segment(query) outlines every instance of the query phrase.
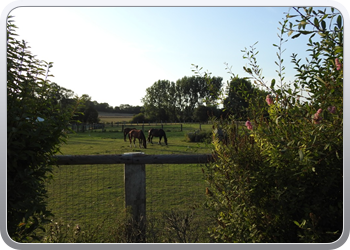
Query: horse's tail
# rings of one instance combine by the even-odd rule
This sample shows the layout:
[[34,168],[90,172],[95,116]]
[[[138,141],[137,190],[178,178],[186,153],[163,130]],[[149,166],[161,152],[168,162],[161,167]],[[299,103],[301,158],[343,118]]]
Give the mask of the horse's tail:
[[142,130],[140,130],[143,144],[144,148],[147,148],[146,143],[146,139],[144,134]]
[[167,139],[165,131],[163,130],[164,141],[167,146]]

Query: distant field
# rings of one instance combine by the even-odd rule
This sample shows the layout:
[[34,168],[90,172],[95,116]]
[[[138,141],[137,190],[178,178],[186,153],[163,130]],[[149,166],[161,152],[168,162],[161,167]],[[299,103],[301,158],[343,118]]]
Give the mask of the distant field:
[[114,122],[112,123],[123,122],[129,122],[132,118],[134,115],[135,114],[125,113],[113,113],[103,112],[99,112],[99,116],[100,122],[109,123]]

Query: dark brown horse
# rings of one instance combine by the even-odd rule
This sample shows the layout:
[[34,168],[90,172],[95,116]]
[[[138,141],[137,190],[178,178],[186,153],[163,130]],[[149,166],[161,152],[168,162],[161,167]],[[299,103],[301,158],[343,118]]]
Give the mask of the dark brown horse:
[[153,128],[148,131],[148,141],[152,143],[153,144],[152,140],[154,136],[155,137],[159,137],[159,143],[157,144],[161,144],[161,140],[163,136],[164,137],[164,141],[167,146],[167,138],[165,133],[163,129],[153,129]]
[[144,148],[148,148],[146,146],[146,139],[142,130],[139,130],[133,129],[128,133],[130,144],[130,148],[132,143],[132,138],[134,138],[133,143],[134,141],[134,145],[136,148],[135,142],[136,138],[139,139],[139,146],[141,149],[141,142]]
[[124,141],[126,141],[126,135],[132,130],[136,130],[136,128],[125,128],[123,132],[124,134]]

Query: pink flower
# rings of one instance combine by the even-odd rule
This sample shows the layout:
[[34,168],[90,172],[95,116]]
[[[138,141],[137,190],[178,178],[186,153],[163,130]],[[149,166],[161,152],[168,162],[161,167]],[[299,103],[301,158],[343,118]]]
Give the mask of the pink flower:
[[331,106],[327,108],[328,111],[333,114],[336,112],[336,107],[335,106]]
[[245,126],[246,124],[247,129],[252,130],[253,128],[251,123],[249,122],[251,121],[246,121]]
[[272,105],[274,103],[273,100],[270,95],[267,95],[266,97],[266,101],[268,105]]
[[335,60],[336,69],[339,71],[340,69],[341,71],[342,65],[337,57]]
[[313,116],[313,121],[315,124],[319,124],[321,122],[322,118],[319,116],[322,111],[322,109],[318,109],[318,110]]

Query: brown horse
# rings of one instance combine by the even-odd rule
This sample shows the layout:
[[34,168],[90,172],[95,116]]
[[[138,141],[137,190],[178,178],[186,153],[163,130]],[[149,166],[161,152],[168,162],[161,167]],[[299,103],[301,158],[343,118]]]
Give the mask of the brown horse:
[[125,128],[123,132],[124,134],[124,141],[126,141],[126,135],[132,130],[136,130],[136,128]]
[[137,137],[139,140],[139,146],[141,149],[141,142],[144,148],[148,148],[146,146],[146,139],[142,130],[139,130],[133,129],[128,133],[130,144],[130,148],[132,143],[132,138],[134,138],[133,143],[134,141],[134,145],[136,148],[135,141]]
[[167,146],[167,138],[165,133],[163,129],[153,129],[153,128],[148,131],[148,141],[152,143],[153,144],[152,140],[154,136],[155,137],[159,137],[159,143],[157,144],[161,144],[161,140],[163,136],[164,137],[164,141]]

